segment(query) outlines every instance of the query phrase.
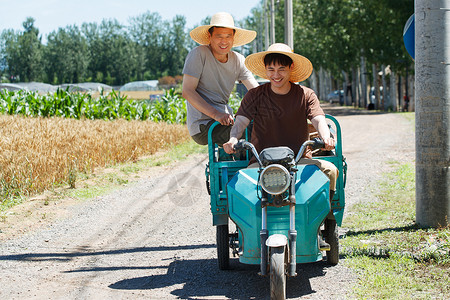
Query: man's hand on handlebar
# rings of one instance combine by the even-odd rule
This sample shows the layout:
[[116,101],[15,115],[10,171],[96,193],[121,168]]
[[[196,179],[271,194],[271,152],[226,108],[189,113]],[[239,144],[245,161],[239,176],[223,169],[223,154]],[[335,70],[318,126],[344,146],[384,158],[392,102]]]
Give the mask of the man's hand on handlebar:
[[228,142],[223,144],[223,147],[226,153],[231,154],[235,153],[236,152],[234,148],[238,141],[238,139],[232,136]]
[[324,149],[328,151],[334,149],[335,147],[335,142],[334,138],[330,138],[332,137],[325,139],[324,140],[325,145]]

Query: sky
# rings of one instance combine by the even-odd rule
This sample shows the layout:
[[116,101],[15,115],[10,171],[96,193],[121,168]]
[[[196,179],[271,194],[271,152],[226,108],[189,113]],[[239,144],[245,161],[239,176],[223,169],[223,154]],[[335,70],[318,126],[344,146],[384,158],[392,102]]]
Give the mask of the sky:
[[0,32],[6,29],[23,30],[22,24],[27,17],[34,17],[36,26],[44,37],[51,32],[68,25],[76,25],[80,27],[83,22],[89,22],[99,23],[104,19],[115,19],[124,25],[128,25],[128,19],[139,15],[147,11],[159,13],[163,20],[170,20],[178,14],[186,17],[186,28],[190,28],[201,23],[202,19],[215,13],[225,11],[233,15],[236,22],[250,15],[250,11],[259,4],[260,0],[230,0],[226,1],[208,0],[97,0],[78,0],[74,1],[50,0],[0,0]]

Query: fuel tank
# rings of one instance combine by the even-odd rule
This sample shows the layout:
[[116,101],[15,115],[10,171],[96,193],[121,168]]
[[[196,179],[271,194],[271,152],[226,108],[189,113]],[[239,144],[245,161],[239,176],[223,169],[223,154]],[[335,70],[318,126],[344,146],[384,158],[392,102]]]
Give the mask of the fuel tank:
[[[329,190],[329,179],[316,165],[299,165],[296,176],[295,193],[296,199],[295,218],[297,234],[296,256],[298,263],[314,262],[323,259],[318,247],[317,236],[319,226],[330,211]],[[260,241],[261,219],[261,192],[258,188],[257,182],[259,177],[258,168],[246,168],[237,172],[227,185],[228,206],[230,219],[237,225],[239,232],[240,255],[239,259],[241,263],[250,264],[259,264],[261,249]],[[267,210],[267,224],[269,235],[276,234],[285,234],[288,238],[289,223],[289,206],[277,207],[269,206]]]

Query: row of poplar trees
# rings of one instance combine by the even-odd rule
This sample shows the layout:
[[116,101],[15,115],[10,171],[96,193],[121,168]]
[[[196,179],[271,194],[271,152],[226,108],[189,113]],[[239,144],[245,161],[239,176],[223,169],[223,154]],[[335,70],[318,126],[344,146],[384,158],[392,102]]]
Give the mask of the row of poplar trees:
[[[3,30],[0,37],[0,72],[4,79],[12,81],[40,81],[54,84],[90,81],[101,82],[111,85],[119,85],[130,81],[156,79],[165,76],[181,75],[185,57],[188,52],[195,44],[189,37],[190,28],[186,28],[186,20],[184,16],[176,16],[171,21],[163,20],[159,14],[154,12],[147,12],[135,17],[131,17],[126,26],[113,19],[104,20],[100,23],[85,23],[78,27],[74,25],[58,29],[45,36],[45,44],[31,17],[23,23],[23,31]],[[312,62],[316,71],[324,70],[333,78],[334,88],[341,88],[344,82],[365,79],[370,83],[375,80],[374,72],[378,73],[383,65],[399,76],[405,76],[408,70],[414,70],[413,61],[408,55],[403,44],[402,34],[404,25],[414,10],[414,0],[309,0],[307,1],[293,1],[294,51],[308,57]],[[246,55],[258,51],[265,51],[265,18],[269,9],[267,0],[261,0],[248,17],[235,23],[245,28],[256,30],[258,34],[253,44],[236,49]],[[284,0],[275,1],[275,42],[284,42]],[[206,17],[200,24],[209,24],[209,17]],[[358,86],[367,86],[367,84],[353,84],[353,90]],[[359,90],[361,95],[369,92]]]
[[158,13],[147,12],[139,16],[130,18],[128,25],[121,24],[115,19],[106,19],[99,23],[83,23],[80,27],[73,25],[58,29],[45,36],[46,42],[35,26],[33,17],[27,18],[23,23],[23,31],[15,31],[7,28],[1,32],[0,41],[0,71],[4,81],[18,81],[25,82],[36,81],[54,84],[83,82],[90,81],[101,82],[111,85],[120,85],[131,81],[157,79],[164,76],[173,76],[181,74],[185,57],[192,44],[187,34],[185,16],[176,16],[170,21],[163,20]]
[[[414,0],[319,0],[297,1],[293,0],[293,21],[294,51],[307,57],[313,64],[316,75],[322,70],[332,79],[332,86],[328,87],[327,93],[332,89],[352,88],[352,96],[350,101],[357,101],[359,106],[365,106],[368,102],[370,87],[376,86],[377,99],[381,99],[380,90],[391,91],[393,95],[384,95],[386,99],[391,98],[403,99],[404,95],[412,96],[411,89],[408,85],[413,77],[409,76],[414,72],[414,62],[408,54],[404,46],[403,37],[403,32],[406,22],[414,12]],[[259,51],[266,49],[266,38],[268,34],[265,22],[271,11],[270,3],[275,2],[275,42],[284,42],[285,17],[284,8],[285,1],[261,0],[259,5],[252,10],[252,14],[246,20],[245,26],[256,30],[260,33],[254,43],[253,48]],[[386,70],[390,71],[382,76],[378,75]],[[318,83],[316,91],[321,89]],[[380,89],[384,84],[388,88]],[[382,109],[387,107],[378,107]]]

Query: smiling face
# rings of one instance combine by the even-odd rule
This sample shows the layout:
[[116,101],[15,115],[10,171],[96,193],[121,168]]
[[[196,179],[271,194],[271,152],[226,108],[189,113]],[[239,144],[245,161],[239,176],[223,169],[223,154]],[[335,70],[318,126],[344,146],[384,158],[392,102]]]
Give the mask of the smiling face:
[[224,62],[223,60],[225,57],[225,63],[227,59],[227,54],[230,52],[234,42],[234,30],[230,28],[225,28],[215,27],[210,36],[210,45],[213,55],[220,61]]
[[272,91],[278,94],[287,94],[290,90],[291,84],[290,86],[290,81],[291,69],[293,66],[293,64],[286,66],[282,65],[277,62],[272,62],[265,66],[266,72],[267,77],[270,81]]

